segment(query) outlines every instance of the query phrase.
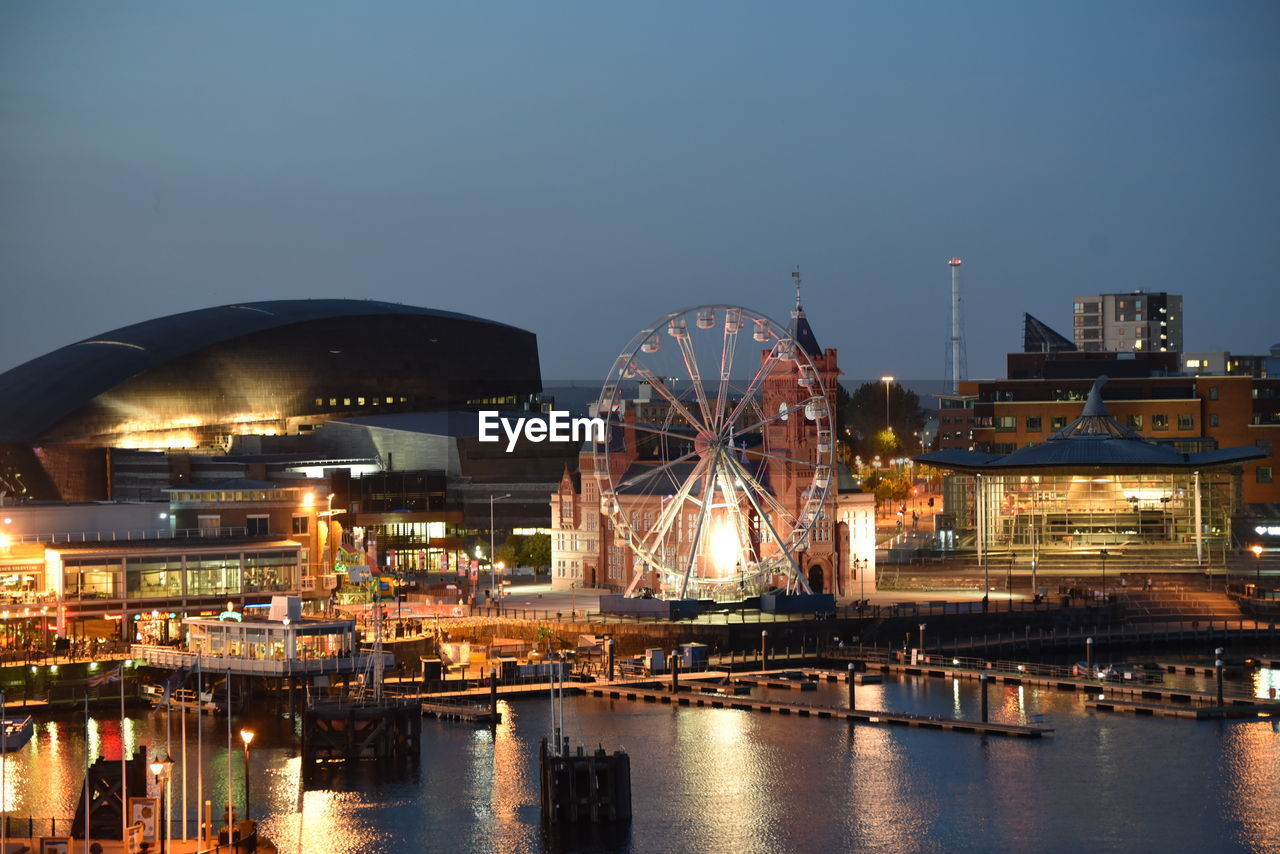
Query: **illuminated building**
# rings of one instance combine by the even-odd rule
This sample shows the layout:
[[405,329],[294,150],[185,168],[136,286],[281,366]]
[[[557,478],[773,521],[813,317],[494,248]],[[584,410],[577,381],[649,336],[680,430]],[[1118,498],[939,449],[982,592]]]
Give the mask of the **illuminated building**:
[[1129,351],[1179,352],[1183,349],[1182,296],[1160,292],[1134,292],[1075,297],[1073,306],[1074,340],[1079,350],[1120,352]]
[[1149,441],[1111,415],[1101,393],[1105,377],[1095,381],[1080,415],[1037,442],[1002,454],[975,450],[941,450],[915,457],[917,461],[943,470],[944,530],[951,529],[957,549],[974,551],[980,561],[996,552],[1007,559],[1048,561],[1084,558],[1095,562],[1101,548],[1142,562],[1148,568],[1224,566],[1230,549],[1233,519],[1241,510],[1241,467],[1265,455],[1255,447],[1182,450],[1174,445]]
[[111,499],[111,453],[118,449],[161,449],[203,456],[224,454],[238,435],[303,436],[329,420],[359,415],[460,408],[471,402],[494,401],[511,406],[526,404],[541,388],[535,335],[529,332],[478,317],[382,302],[328,299],[245,303],[198,310],[138,323],[66,346],[0,374],[0,489],[19,499]]

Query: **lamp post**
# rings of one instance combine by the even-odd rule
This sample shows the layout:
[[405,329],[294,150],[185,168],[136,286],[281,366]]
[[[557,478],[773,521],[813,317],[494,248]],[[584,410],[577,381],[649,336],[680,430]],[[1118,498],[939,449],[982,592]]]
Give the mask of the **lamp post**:
[[885,419],[886,431],[891,431],[890,418],[890,385],[894,380],[894,376],[882,376],[881,381],[885,383],[886,421]]
[[922,622],[923,623],[919,623],[919,631],[920,633],[919,638],[920,652],[923,658],[926,652],[925,637],[925,629],[927,624]]
[[164,825],[157,828],[157,835],[160,839],[161,845],[160,850],[162,854],[167,851],[171,830],[171,825],[168,814],[171,799],[167,795],[167,787],[173,762],[171,758],[167,756],[162,760],[157,760],[150,763],[149,767],[159,783],[162,808],[160,812]]
[[496,591],[495,544],[495,539],[494,506],[496,501],[505,499],[511,497],[510,493],[498,496],[490,495],[489,499],[490,507],[490,548],[489,557],[491,580],[490,594],[491,600]]
[[1010,612],[1013,610],[1012,605],[1012,592],[1011,579],[1012,569],[1016,559],[1015,555],[1011,553],[1007,570],[1006,583],[1006,587],[1007,607]]
[[1256,576],[1255,589],[1255,596],[1261,598],[1262,593],[1260,567],[1263,548],[1260,544],[1255,544],[1250,549],[1255,557],[1255,570]]
[[245,777],[245,820],[251,819],[250,802],[250,764],[249,749],[255,735],[253,731],[246,729],[240,729],[240,736],[243,742]]

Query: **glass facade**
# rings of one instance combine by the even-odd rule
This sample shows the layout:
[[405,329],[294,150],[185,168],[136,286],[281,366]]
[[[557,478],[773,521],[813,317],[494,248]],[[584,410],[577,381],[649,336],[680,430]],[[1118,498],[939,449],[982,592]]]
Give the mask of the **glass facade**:
[[[1013,553],[1030,552],[1034,546],[1042,557],[1057,552],[1118,546],[1133,550],[1176,550],[1194,554],[1196,546],[1196,473],[1188,471],[1116,474],[1058,473],[951,474],[944,476],[944,500],[948,513],[953,513],[960,547],[976,547],[978,519],[977,483],[981,482],[985,507],[987,551]],[[1230,519],[1238,501],[1238,483],[1227,470],[1199,474],[1201,544],[1220,555],[1230,536]]]

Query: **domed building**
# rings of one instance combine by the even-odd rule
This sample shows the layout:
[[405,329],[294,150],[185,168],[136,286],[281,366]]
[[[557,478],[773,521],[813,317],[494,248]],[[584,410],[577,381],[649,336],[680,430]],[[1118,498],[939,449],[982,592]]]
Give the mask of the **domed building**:
[[340,299],[246,302],[197,310],[141,322],[70,344],[0,375],[0,491],[11,499],[88,500],[109,498],[110,453],[116,449],[184,450],[196,455],[225,453],[236,435],[301,435],[332,419],[388,413],[454,410],[478,403],[513,406],[525,404],[542,389],[535,334],[475,316],[384,302]]

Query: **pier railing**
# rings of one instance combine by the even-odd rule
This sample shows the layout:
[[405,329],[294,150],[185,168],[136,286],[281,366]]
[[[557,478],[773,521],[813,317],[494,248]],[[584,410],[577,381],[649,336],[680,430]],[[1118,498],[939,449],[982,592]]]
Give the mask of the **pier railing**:
[[[131,648],[131,656],[151,666],[176,670],[182,668],[193,670],[197,663],[207,671],[225,671],[229,669],[236,675],[257,675],[282,677],[350,673],[365,669],[371,662],[375,653],[371,650],[362,650],[356,655],[298,659],[257,659],[199,654],[171,647],[134,644]],[[394,654],[383,652],[384,666],[394,666]]]

